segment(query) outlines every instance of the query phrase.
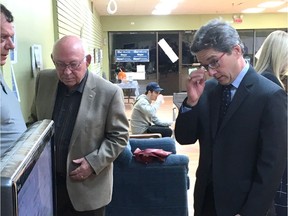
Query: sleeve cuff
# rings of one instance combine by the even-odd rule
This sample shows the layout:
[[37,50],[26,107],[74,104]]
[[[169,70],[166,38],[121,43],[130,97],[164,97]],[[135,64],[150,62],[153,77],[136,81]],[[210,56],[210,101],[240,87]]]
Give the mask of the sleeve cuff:
[[192,106],[188,105],[186,101],[187,101],[187,98],[184,99],[186,100],[184,100],[180,109],[180,112],[183,113],[187,112],[192,110]]

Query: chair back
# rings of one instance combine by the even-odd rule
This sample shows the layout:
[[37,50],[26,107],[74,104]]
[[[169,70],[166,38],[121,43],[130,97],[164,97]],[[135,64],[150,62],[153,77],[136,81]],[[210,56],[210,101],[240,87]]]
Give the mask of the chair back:
[[177,107],[178,111],[181,106],[184,100],[187,96],[187,92],[180,92],[176,93],[173,93],[173,104]]

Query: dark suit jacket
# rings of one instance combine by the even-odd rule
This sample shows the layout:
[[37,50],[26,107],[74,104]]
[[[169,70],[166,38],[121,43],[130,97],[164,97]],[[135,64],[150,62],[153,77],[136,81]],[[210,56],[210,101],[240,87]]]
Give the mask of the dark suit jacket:
[[[287,158],[286,161],[286,167],[284,173],[282,177],[281,182],[276,194],[275,199],[275,206],[276,212],[278,216],[287,216],[287,207],[288,209],[287,202]],[[267,70],[261,73],[261,75],[272,81],[281,87],[282,87],[281,83],[280,82],[274,74],[272,70],[271,69],[267,69]]]
[[217,133],[217,125],[221,94],[221,88],[215,79],[208,80],[203,93],[197,105],[190,111],[183,113],[180,112],[177,118],[175,128],[175,135],[178,142],[182,144],[188,144],[195,143],[199,138],[200,148],[199,166],[196,175],[197,178],[195,186],[194,197],[195,216],[201,215],[201,211],[207,183],[210,173],[213,177],[214,195],[217,214],[220,216],[232,216],[238,213],[245,216],[264,216],[271,205],[281,178],[284,169],[285,163],[287,136],[287,105],[286,94],[280,87],[258,74],[250,67],[237,90],[225,116],[222,124]]
[[[72,203],[75,209],[79,211],[86,211],[96,209],[106,205],[111,201],[113,180],[113,162],[126,146],[128,138],[128,129],[129,125],[126,117],[123,96],[123,91],[117,86],[90,72],[89,72],[75,124],[70,143],[67,161],[67,170],[72,171],[72,160],[85,157],[94,170],[95,174],[93,174],[87,179],[82,182],[78,182],[72,181],[67,175],[67,189]],[[29,122],[33,122],[44,119],[51,119],[57,94],[58,78],[55,70],[46,70],[40,72],[37,77],[34,101],[31,110],[31,114],[29,118]]]
[[261,73],[261,75],[277,84],[277,85],[281,87],[281,83],[280,82],[270,69],[267,70]]

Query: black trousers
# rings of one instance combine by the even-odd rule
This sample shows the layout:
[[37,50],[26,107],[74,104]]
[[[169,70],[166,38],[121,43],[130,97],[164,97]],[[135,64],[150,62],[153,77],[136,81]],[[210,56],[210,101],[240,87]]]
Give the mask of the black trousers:
[[217,216],[215,207],[215,203],[213,189],[213,184],[211,183],[207,186],[204,201],[204,203],[202,209],[202,216]]
[[87,211],[80,212],[75,210],[70,200],[67,189],[66,184],[66,178],[60,175],[56,175],[56,204],[57,216],[105,216],[105,207],[100,208],[95,210]]
[[161,137],[171,137],[172,135],[172,129],[167,126],[151,125],[153,126],[151,126],[147,129],[146,133],[159,133],[163,136]]
[[[207,186],[206,190],[203,207],[202,208],[202,212],[201,216],[217,216],[216,210],[215,207],[215,202],[213,190],[213,184],[211,183]],[[271,206],[267,212],[265,216],[276,216],[274,204],[274,201]]]

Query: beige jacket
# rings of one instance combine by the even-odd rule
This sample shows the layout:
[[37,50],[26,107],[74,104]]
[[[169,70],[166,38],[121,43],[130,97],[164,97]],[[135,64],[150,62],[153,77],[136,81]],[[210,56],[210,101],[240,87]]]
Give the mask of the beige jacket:
[[[126,146],[128,138],[128,121],[126,117],[122,90],[117,86],[90,72],[89,71],[74,129],[72,134],[67,161],[67,170],[72,170],[72,160],[79,158],[86,157],[86,158],[96,173],[82,182],[71,181],[67,174],[67,189],[72,203],[75,209],[79,211],[86,211],[96,209],[106,205],[111,201],[113,180],[113,162]],[[37,76],[35,94],[31,111],[29,122],[33,122],[44,119],[51,119],[57,94],[58,78],[55,70],[45,70],[40,72]]]

